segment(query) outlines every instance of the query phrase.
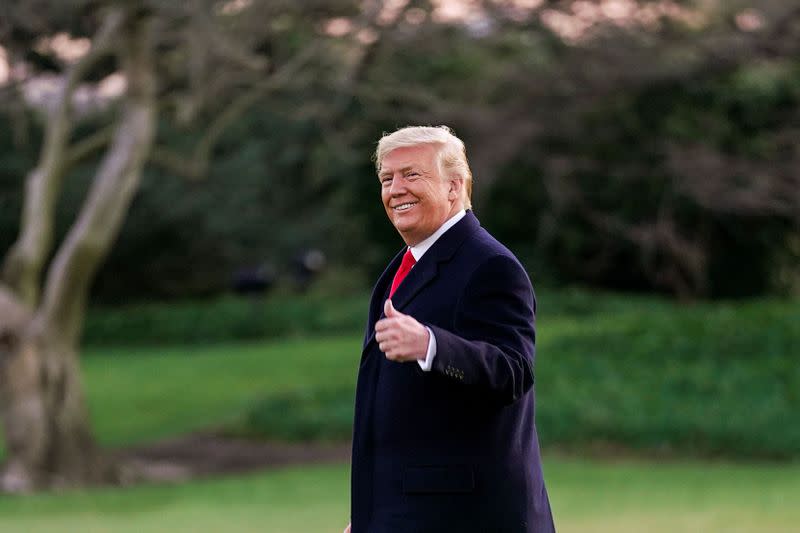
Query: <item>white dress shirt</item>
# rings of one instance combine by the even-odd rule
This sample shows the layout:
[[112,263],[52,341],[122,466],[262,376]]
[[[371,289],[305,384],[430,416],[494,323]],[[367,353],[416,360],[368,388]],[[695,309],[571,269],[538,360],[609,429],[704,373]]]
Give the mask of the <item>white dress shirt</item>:
[[[462,209],[446,221],[439,229],[426,239],[415,245],[409,248],[416,262],[418,262],[431,246],[449,229],[465,216],[466,212]],[[434,357],[436,356],[436,339],[431,329],[425,326],[429,333],[429,341],[425,359],[417,361],[423,371],[430,371],[432,367]]]

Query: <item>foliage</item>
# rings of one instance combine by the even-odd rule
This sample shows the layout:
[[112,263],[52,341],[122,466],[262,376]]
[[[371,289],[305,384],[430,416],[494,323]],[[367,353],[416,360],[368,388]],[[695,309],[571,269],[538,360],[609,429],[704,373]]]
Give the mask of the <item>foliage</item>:
[[284,292],[263,298],[258,296],[248,297],[225,296],[204,301],[164,303],[144,303],[118,308],[98,308],[90,311],[83,341],[90,345],[193,345],[305,335],[324,335],[360,332],[365,323],[366,298],[361,294],[335,297],[336,305],[331,305],[331,296],[317,293],[302,295]]
[[800,372],[796,363],[800,337],[795,325],[800,318],[800,307],[788,304],[750,304],[742,306],[724,305],[666,312],[632,312],[608,317],[594,317],[587,323],[565,322],[545,334],[539,354],[551,354],[556,359],[539,359],[539,398],[538,421],[543,441],[578,448],[595,443],[673,454],[688,453],[708,456],[794,458],[800,456],[800,431],[793,420],[800,405]]
[[250,409],[242,429],[234,432],[246,436],[252,436],[274,440],[299,441],[318,441],[335,440],[344,441],[352,437],[352,429],[354,402],[353,386],[333,388],[317,388],[295,389],[265,397]]
[[[229,289],[232,275],[239,269],[266,266],[276,277],[277,282],[290,283],[293,272],[293,262],[300,253],[310,249],[321,249],[329,257],[340,260],[361,242],[362,228],[340,206],[341,192],[319,176],[313,159],[327,157],[320,133],[310,121],[294,120],[272,109],[264,109],[251,114],[236,125],[220,148],[205,180],[192,184],[154,167],[145,174],[140,194],[133,206],[119,242],[98,278],[94,292],[100,301],[118,303],[150,297],[162,299],[188,295],[195,297],[217,295]],[[186,133],[164,128],[163,137],[173,143]],[[274,105],[294,106],[297,102],[282,103],[282,97],[276,97]],[[349,265],[356,280],[359,264]],[[273,131],[282,131],[282,136],[269,135]]]
[[[682,278],[688,291],[717,298],[750,296],[789,289],[779,276],[787,261],[796,269],[800,258],[790,245],[800,228],[791,215],[775,216],[755,191],[748,191],[746,183],[753,176],[739,176],[741,191],[754,208],[727,208],[723,197],[712,200],[700,193],[704,179],[703,161],[712,153],[743,156],[756,161],[751,167],[732,163],[724,172],[735,178],[737,172],[768,174],[786,161],[786,128],[800,106],[800,65],[790,60],[747,66],[722,76],[650,85],[612,98],[580,117],[581,137],[553,135],[545,145],[551,156],[573,161],[568,175],[556,176],[546,168],[538,151],[521,152],[515,162],[507,167],[491,192],[489,204],[504,208],[487,210],[486,224],[553,281],[578,279],[598,285],[630,290],[675,289]],[[677,259],[696,245],[702,249],[702,266],[694,278],[690,264]],[[677,231],[672,252],[660,250],[659,240],[673,230]],[[552,203],[554,196],[548,186],[568,195],[559,206]],[[683,152],[675,147],[684,144],[701,145],[703,150]],[[663,230],[662,236],[647,234],[647,227]],[[759,188],[770,189],[765,176]],[[674,213],[670,219],[662,218],[667,211]]]
[[[248,297],[230,295],[189,301],[137,303],[125,306],[97,306],[89,310],[84,340],[89,346],[134,346],[193,345],[298,336],[316,336],[336,334],[362,334],[369,295],[364,291],[339,291],[334,287],[325,287],[326,279],[321,279],[309,292],[301,293],[280,289],[269,295]],[[575,287],[537,290],[538,312],[549,319],[560,317],[576,318],[598,314],[615,314],[628,311],[634,306],[656,312],[671,309],[670,303],[658,298],[589,291]]]
[[[797,208],[782,208],[780,184],[796,169],[793,131],[800,103],[800,70],[791,22],[798,13],[763,2],[754,8],[764,21],[776,16],[774,25],[750,35],[733,25],[738,4],[702,16],[705,25],[690,31],[674,21],[648,27],[598,26],[591,40],[566,43],[535,15],[527,19],[503,11],[496,1],[483,4],[491,12],[485,30],[402,17],[383,29],[379,40],[349,79],[340,80],[356,53],[346,45],[352,36],[327,40],[324,54],[309,63],[318,76],[294,76],[285,89],[271,91],[217,139],[205,179],[186,182],[177,169],[151,163],[118,243],[100,272],[92,293],[99,301],[116,304],[151,298],[204,297],[219,294],[229,286],[231,273],[242,267],[267,264],[283,275],[300,249],[321,248],[333,264],[354,269],[356,282],[366,285],[401,245],[380,206],[370,156],[379,134],[410,123],[448,123],[466,140],[476,179],[476,212],[486,225],[521,255],[538,278],[566,284],[578,281],[607,289],[658,290],[686,297],[722,298],[786,292],[799,276]],[[189,154],[205,133],[181,118],[184,111],[201,123],[231,99],[211,80],[218,77],[213,64],[191,75],[182,45],[163,55],[162,67],[169,73],[158,145],[175,153]],[[280,62],[318,37],[309,29],[330,17],[352,13],[353,2],[317,3],[306,19],[302,7],[290,3],[253,2],[259,16],[236,16],[229,23],[243,25],[242,36],[259,36],[258,54],[275,55]],[[25,165],[9,164],[9,178],[1,181],[0,249],[16,234],[21,181],[5,186]],[[66,180],[58,218],[62,236],[83,198],[90,166],[77,169]],[[0,136],[0,153],[12,162],[17,148],[8,132]],[[62,22],[81,34],[76,16]],[[698,184],[718,183],[714,190],[698,190]],[[255,19],[271,21],[254,30]],[[688,1],[681,9],[704,8]]]

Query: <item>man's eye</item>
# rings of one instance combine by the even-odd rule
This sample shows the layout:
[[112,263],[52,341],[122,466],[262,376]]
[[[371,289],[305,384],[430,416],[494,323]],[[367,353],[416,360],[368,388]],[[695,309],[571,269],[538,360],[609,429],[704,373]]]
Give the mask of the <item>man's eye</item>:
[[419,177],[419,173],[417,172],[410,172],[404,175],[407,178],[414,178]]
[[386,178],[382,178],[381,183],[383,185],[387,185],[391,183],[392,179],[391,177],[384,177]]

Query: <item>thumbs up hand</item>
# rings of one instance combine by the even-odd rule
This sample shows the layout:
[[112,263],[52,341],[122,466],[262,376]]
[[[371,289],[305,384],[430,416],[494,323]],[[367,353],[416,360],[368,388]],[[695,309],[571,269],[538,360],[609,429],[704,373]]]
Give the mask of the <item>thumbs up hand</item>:
[[375,326],[376,339],[382,352],[386,355],[387,359],[398,362],[405,362],[425,359],[430,335],[428,329],[411,316],[403,314],[395,309],[390,299],[387,299],[384,305],[385,318],[378,321]]

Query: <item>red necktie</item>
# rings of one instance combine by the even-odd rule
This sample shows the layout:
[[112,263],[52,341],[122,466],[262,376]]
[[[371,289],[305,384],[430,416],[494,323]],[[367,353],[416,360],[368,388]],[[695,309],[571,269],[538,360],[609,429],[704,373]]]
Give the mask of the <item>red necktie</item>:
[[401,263],[394,277],[389,296],[390,299],[398,287],[416,262],[409,248],[404,255]]

